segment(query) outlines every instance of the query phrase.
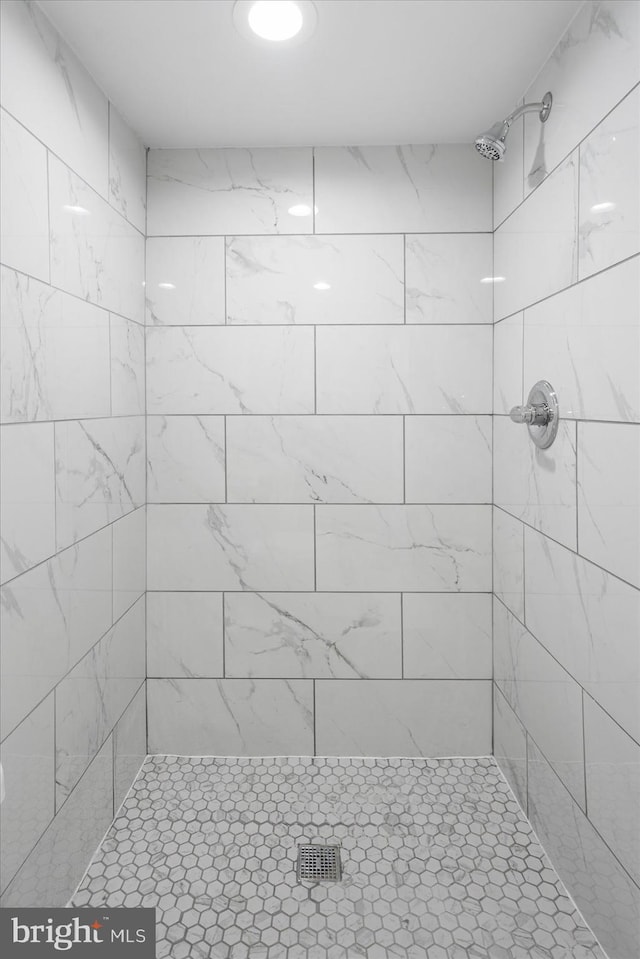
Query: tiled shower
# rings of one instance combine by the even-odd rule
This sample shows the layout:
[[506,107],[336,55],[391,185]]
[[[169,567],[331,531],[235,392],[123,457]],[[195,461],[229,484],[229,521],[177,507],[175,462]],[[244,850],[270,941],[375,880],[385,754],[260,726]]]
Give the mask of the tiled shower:
[[[154,883],[188,882],[159,846],[150,854],[149,874],[110,873],[126,842],[146,843],[136,811],[151,802],[159,824],[162,810],[214,811],[221,845],[254,817],[261,844],[293,855],[297,841],[340,841],[347,856],[345,896],[365,924],[358,931],[275,939],[265,923],[253,937],[175,933],[183,919],[166,919],[159,956],[427,956],[431,959],[601,956],[540,850],[526,882],[543,884],[530,901],[565,904],[561,938],[537,919],[504,942],[487,922],[483,938],[439,935],[416,906],[379,929],[369,916],[367,886],[420,887],[420,902],[431,894],[429,857],[452,859],[439,890],[492,867],[454,840],[479,815],[485,840],[498,813],[508,840],[536,859],[537,838],[609,959],[634,959],[640,950],[640,339],[639,117],[640,6],[632,0],[587,0],[517,105],[554,91],[554,112],[543,127],[534,113],[514,123],[504,163],[491,164],[468,144],[146,150],[36,4],[7,0],[2,3],[2,765],[2,906],[65,905],[118,814],[74,902],[129,904],[160,903]],[[561,422],[555,445],[539,451],[507,414],[544,377],[560,396]],[[207,899],[209,928],[236,928],[236,896],[210,875],[201,890],[179,888],[175,898]],[[418,843],[416,882],[369,852],[381,835],[400,858]],[[343,900],[320,887],[309,916]],[[264,794],[279,791],[280,806],[270,810]],[[272,834],[260,817],[277,816]]]

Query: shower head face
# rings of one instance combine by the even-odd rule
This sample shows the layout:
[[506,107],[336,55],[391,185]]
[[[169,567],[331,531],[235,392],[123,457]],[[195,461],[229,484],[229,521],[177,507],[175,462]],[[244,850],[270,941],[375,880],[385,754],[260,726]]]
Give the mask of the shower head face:
[[493,161],[497,161],[502,159],[506,151],[506,145],[504,139],[497,138],[489,133],[485,133],[475,139],[475,148],[481,155]]

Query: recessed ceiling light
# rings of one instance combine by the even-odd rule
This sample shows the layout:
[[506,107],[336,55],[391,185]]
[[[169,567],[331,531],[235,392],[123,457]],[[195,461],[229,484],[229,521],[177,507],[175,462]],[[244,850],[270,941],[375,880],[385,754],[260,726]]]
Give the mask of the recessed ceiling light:
[[82,216],[90,215],[90,211],[82,206],[78,205],[65,204],[62,208],[66,211],[76,215],[84,215]]
[[484,284],[488,284],[505,282],[506,278],[502,276],[496,276],[494,277],[487,277],[481,278],[480,282]]
[[314,31],[317,19],[317,13],[312,0],[237,0],[233,9],[233,17],[237,30],[246,38],[263,45],[270,45],[274,43],[280,46],[294,45],[307,39]]

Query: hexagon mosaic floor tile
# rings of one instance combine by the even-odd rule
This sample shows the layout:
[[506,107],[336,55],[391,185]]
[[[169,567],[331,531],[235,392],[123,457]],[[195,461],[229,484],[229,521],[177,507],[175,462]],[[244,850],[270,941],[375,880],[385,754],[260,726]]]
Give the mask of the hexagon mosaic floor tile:
[[[74,906],[155,906],[157,911],[157,956],[179,959],[382,959],[394,957],[441,959],[606,959],[569,898],[492,759],[195,758],[149,757],[72,901]],[[299,844],[339,844],[343,878],[337,882],[308,882],[295,879]]]

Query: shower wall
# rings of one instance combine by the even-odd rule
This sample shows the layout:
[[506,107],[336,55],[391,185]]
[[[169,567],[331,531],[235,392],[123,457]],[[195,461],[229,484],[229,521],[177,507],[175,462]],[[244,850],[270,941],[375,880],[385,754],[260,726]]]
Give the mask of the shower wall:
[[1,453],[2,457],[2,750],[6,795],[1,807],[3,905],[63,905],[82,874],[145,754],[144,390],[144,310],[145,150],[35,6],[10,0],[2,3],[2,329]]
[[477,755],[491,752],[491,286],[480,281],[492,274],[491,169],[468,145],[450,146],[149,151],[148,172],[147,313],[148,508],[148,670],[149,750],[192,754]]
[[[640,233],[639,228],[640,4],[616,2],[586,4],[526,95],[526,100],[539,100],[548,88],[554,92],[551,119],[542,127],[533,113],[511,131],[505,164],[495,165],[495,273],[505,281],[495,284],[494,567],[495,754],[562,877],[612,959],[629,959],[640,954],[640,379]],[[506,415],[541,377],[549,380],[558,393],[562,420],[555,444],[545,451],[535,449],[524,427],[513,424]]]

